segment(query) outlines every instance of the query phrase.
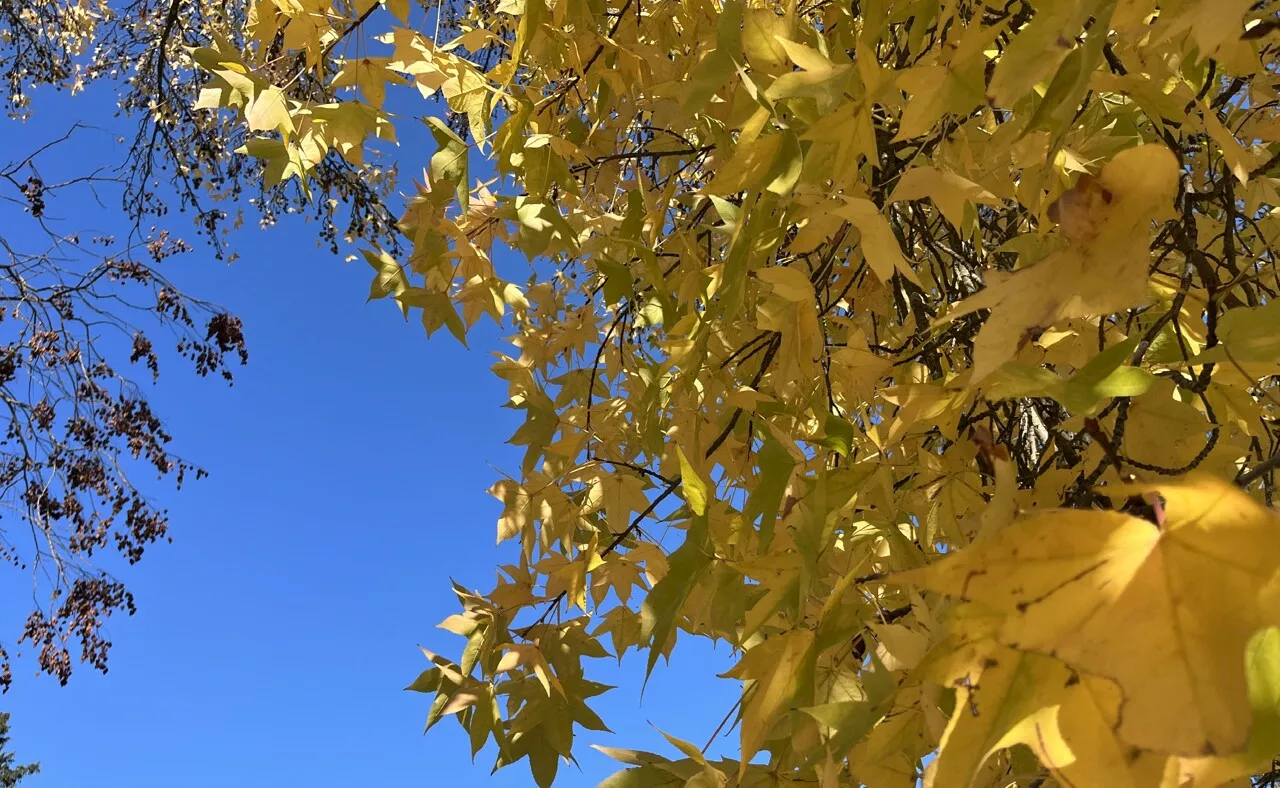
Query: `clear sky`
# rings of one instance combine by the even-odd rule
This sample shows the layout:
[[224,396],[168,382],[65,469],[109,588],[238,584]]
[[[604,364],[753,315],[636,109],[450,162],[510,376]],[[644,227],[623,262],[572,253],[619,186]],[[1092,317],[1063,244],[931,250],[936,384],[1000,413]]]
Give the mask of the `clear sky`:
[[[188,373],[172,362],[148,394],[175,436],[176,450],[213,474],[179,493],[161,484],[149,488],[173,513],[175,544],[153,548],[142,563],[122,574],[138,597],[138,615],[112,621],[111,670],[105,677],[83,667],[66,687],[35,673],[32,659],[18,660],[14,687],[0,702],[13,716],[13,749],[23,761],[40,760],[43,772],[23,783],[31,788],[254,786],[410,786],[458,784],[533,785],[524,762],[488,777],[493,755],[485,750],[473,766],[460,728],[450,719],[421,736],[430,698],[402,690],[427,664],[416,644],[456,657],[462,641],[434,626],[457,609],[448,578],[485,591],[493,585],[495,563],[514,558],[514,546],[494,547],[497,503],[484,493],[502,469],[518,469],[518,454],[504,442],[517,425],[515,412],[501,408],[506,386],[488,371],[501,334],[481,330],[467,352],[442,331],[428,343],[416,318],[406,323],[389,302],[364,303],[372,270],[315,248],[311,225],[287,219],[271,231],[245,230],[235,238],[243,258],[228,267],[202,249],[168,263],[168,275],[189,292],[219,303],[244,318],[251,358],[232,388]],[[673,753],[649,723],[701,745],[736,699],[735,682],[706,680],[733,663],[728,652],[681,641],[669,669],[659,668],[640,701],[642,658],[619,672],[612,660],[597,660],[594,678],[620,686],[592,704],[618,736],[579,731],[580,741]],[[105,98],[67,102],[48,95],[35,120],[22,129],[5,120],[0,164],[61,133],[77,118],[111,125]],[[125,218],[86,202],[52,204],[49,214],[68,218],[66,226],[124,232]],[[614,762],[583,746],[580,771],[562,763],[560,786],[593,785],[616,769]],[[102,144],[65,147],[55,168],[76,174],[121,151],[101,135]],[[8,593],[0,613],[0,634],[11,647],[29,599]],[[173,216],[173,230],[194,236],[185,216]],[[415,173],[426,157],[415,155],[406,170]]]

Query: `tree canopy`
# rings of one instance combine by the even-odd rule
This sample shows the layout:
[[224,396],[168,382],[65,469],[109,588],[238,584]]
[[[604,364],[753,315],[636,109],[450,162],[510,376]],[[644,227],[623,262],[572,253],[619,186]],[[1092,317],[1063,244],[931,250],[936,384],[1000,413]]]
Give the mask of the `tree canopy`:
[[[1246,784],[1280,753],[1280,520],[1274,512],[1280,328],[1275,245],[1280,234],[1280,21],[1266,0],[851,0],[620,0],[493,0],[424,7],[402,0],[140,0],[123,11],[48,0],[33,7],[85,20],[68,62],[95,41],[93,77],[123,76],[126,109],[141,114],[141,161],[168,163],[182,198],[212,231],[246,192],[268,222],[287,209],[319,215],[322,239],[351,242],[375,272],[370,293],[460,340],[484,318],[510,328],[512,349],[493,366],[524,422],[509,441],[525,451],[518,471],[490,490],[503,504],[496,537],[513,545],[491,589],[455,587],[462,611],[440,625],[466,640],[455,657],[439,654],[409,688],[431,696],[428,727],[453,716],[501,767],[523,760],[544,787],[575,752],[577,729],[605,730],[589,701],[609,688],[591,678],[593,658],[642,659],[650,673],[688,637],[727,642],[741,658],[722,680],[741,683],[741,699],[725,716],[741,735],[737,757],[710,761],[699,746],[672,739],[670,754],[610,749],[623,768],[607,785],[1025,786]],[[398,128],[426,122],[436,149],[392,152]]]

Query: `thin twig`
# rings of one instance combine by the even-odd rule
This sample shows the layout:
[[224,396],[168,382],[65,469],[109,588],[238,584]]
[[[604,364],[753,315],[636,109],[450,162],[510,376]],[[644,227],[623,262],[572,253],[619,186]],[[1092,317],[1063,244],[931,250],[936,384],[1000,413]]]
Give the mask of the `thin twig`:
[[1257,481],[1280,466],[1280,452],[1263,461],[1249,470],[1241,473],[1235,478],[1235,483],[1242,487],[1247,487],[1252,483]]

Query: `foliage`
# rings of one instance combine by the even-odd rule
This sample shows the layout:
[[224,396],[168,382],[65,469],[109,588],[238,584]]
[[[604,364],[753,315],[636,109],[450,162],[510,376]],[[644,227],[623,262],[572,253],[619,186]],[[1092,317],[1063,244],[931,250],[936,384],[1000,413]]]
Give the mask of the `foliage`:
[[[244,28],[252,26],[253,0],[200,3],[181,0],[32,0],[0,7],[0,70],[7,82],[6,106],[12,119],[27,120],[39,104],[33,98],[41,87],[79,93],[99,83],[116,93],[119,112],[137,125],[119,167],[123,211],[136,221],[161,219],[173,208],[190,213],[199,232],[206,235],[217,255],[230,254],[227,234],[245,221],[244,202],[250,202],[261,226],[273,225],[281,214],[304,213],[320,222],[317,235],[337,252],[336,238],[343,232],[394,245],[393,221],[382,201],[389,186],[385,172],[334,152],[313,163],[311,178],[332,199],[311,202],[302,188],[271,188],[269,170],[259,160],[231,155],[251,134],[241,124],[197,109],[204,78],[196,72],[187,45],[214,40],[244,41]],[[294,94],[321,103],[329,87],[298,72],[303,61],[282,57],[273,59],[265,71],[290,87]],[[346,226],[342,229],[340,205],[346,205]]]
[[[437,143],[397,227],[358,221],[349,233],[375,272],[371,292],[462,340],[483,316],[512,327],[514,352],[494,365],[525,421],[510,441],[525,451],[519,474],[493,486],[503,508],[497,536],[519,545],[487,594],[456,587],[464,611],[441,625],[467,641],[457,661],[438,655],[410,688],[434,696],[427,725],[455,715],[478,751],[493,741],[500,767],[526,758],[540,786],[574,753],[575,727],[606,729],[587,702],[609,688],[591,679],[589,659],[644,651],[648,672],[685,637],[723,640],[739,651],[738,758],[710,762],[698,747],[673,740],[674,756],[611,749],[626,766],[608,785],[875,785],[1218,785],[1267,768],[1280,745],[1276,397],[1280,320],[1275,305],[1280,102],[1273,6],[1237,0],[896,1],[502,0],[421,12],[406,0],[260,0],[209,7],[170,0],[152,41],[156,134],[214,141],[206,152],[169,151],[239,185],[251,165],[268,188],[323,207],[405,123],[424,119]],[[503,245],[525,253],[530,268],[494,266]],[[181,51],[164,32],[195,8]],[[447,103],[443,122],[418,97]]]
[[[26,618],[15,635],[18,648],[30,648],[40,669],[66,683],[78,660],[105,672],[111,643],[105,626],[111,614],[135,611],[135,600],[127,586],[98,559],[113,549],[126,564],[137,563],[149,545],[169,539],[170,516],[133,480],[148,472],[178,484],[204,472],[172,453],[170,435],[130,367],[155,381],[168,350],[186,359],[200,377],[213,374],[230,381],[232,365],[247,358],[239,319],[184,293],[160,272],[167,259],[190,251],[189,245],[163,230],[148,230],[137,223],[125,237],[105,235],[74,221],[86,202],[116,194],[122,185],[120,173],[106,166],[85,174],[65,177],[69,146],[93,147],[101,131],[77,124],[66,135],[0,166],[0,196],[4,229],[0,234],[0,406],[6,420],[0,435],[0,505],[9,522],[0,532],[0,557],[15,569],[28,575],[16,588],[31,588],[30,608],[11,607]],[[0,688],[7,689],[13,679],[9,652],[0,646]]]
[[[141,365],[156,380],[166,348],[153,343],[158,332],[201,376],[215,374],[230,381],[230,366],[247,360],[239,319],[176,288],[160,271],[166,259],[192,250],[187,242],[146,223],[166,211],[155,195],[149,153],[164,134],[134,148],[127,162],[104,162],[88,173],[68,175],[64,160],[69,148],[100,146],[102,129],[78,123],[37,150],[0,165],[5,231],[0,243],[0,400],[8,417],[0,443],[0,502],[23,527],[0,530],[0,555],[13,567],[33,573],[33,604],[16,642],[31,647],[41,668],[66,684],[77,658],[105,671],[111,644],[104,629],[110,614],[135,610],[132,592],[94,559],[102,550],[115,549],[129,565],[139,561],[148,544],[169,539],[169,516],[132,481],[138,470],[170,478],[179,486],[188,475],[205,473],[172,454],[169,433],[126,368]],[[107,4],[37,1],[0,7],[0,72],[5,73],[10,124],[24,122],[31,114],[31,90],[43,84],[80,90],[93,79],[119,73],[134,49],[142,52],[146,22],[145,3],[133,5],[126,23],[110,27],[114,15]],[[85,202],[122,198],[125,237],[100,233],[81,223],[67,224]],[[13,675],[8,652],[0,646],[0,687],[8,688]]]

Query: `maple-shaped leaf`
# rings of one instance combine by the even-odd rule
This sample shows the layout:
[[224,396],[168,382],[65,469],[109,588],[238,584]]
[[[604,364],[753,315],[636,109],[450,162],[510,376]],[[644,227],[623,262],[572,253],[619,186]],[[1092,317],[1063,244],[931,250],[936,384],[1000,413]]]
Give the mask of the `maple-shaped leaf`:
[[249,131],[279,131],[286,139],[294,130],[294,122],[289,110],[289,103],[283,91],[272,85],[258,91],[245,108],[245,115]]
[[431,117],[424,119],[440,148],[430,159],[430,174],[432,189],[444,186],[453,186],[462,210],[467,211],[469,193],[466,182],[468,171],[468,146],[457,134],[438,118]]
[[1102,0],[1085,0],[1081,2],[1057,3],[1046,7],[1044,13],[1038,13],[1002,53],[990,81],[987,98],[994,104],[1005,107],[1012,107],[1038,83],[1052,76],[1074,46],[1073,39],[1092,12],[1103,4]]
[[761,298],[757,306],[757,323],[760,328],[778,332],[781,338],[781,362],[784,372],[789,377],[806,378],[813,363],[820,361],[822,340],[815,304],[814,288],[805,272],[787,267],[770,267],[757,272],[757,277],[771,286],[772,292]]
[[372,58],[365,57],[342,61],[339,71],[330,83],[331,88],[359,88],[365,103],[374,109],[380,109],[384,104],[387,84],[403,84],[405,81],[403,77],[388,68],[392,59],[384,57]]
[[872,202],[864,198],[846,198],[845,204],[833,211],[851,223],[861,234],[860,246],[868,264],[882,282],[888,282],[895,273],[899,273],[914,283],[919,284],[918,278],[904,254],[889,222]]
[[262,160],[265,183],[274,186],[298,176],[303,192],[309,191],[309,187],[304,177],[315,161],[304,157],[304,149],[279,140],[263,138],[251,138],[235,152],[246,154]]
[[770,728],[779,714],[783,713],[802,685],[812,681],[814,630],[795,629],[789,632],[767,639],[747,651],[739,663],[724,675],[745,681],[744,693],[749,693],[744,701],[741,724],[742,765],[740,775],[745,773],[747,761],[762,747]]
[[1198,408],[1199,402],[1193,395],[1179,390],[1168,380],[1159,380],[1142,396],[1132,400],[1126,425],[1126,455],[1137,461],[1176,467],[1189,463],[1205,444],[1206,435],[1212,426]]
[[1117,730],[1120,738],[1132,746],[1188,756],[1223,754],[1241,750],[1247,741],[1250,714],[1244,667],[1245,646],[1257,629],[1280,622],[1280,518],[1238,489],[1210,476],[1132,490],[1159,493],[1164,500],[1164,529],[1144,519],[1111,511],[1054,510],[1018,521],[995,536],[928,567],[895,575],[894,582],[912,584],[988,606],[1005,614],[996,637],[1010,648],[1050,655],[1079,670],[1115,681],[1124,697]]
[[1024,744],[1063,785],[1113,785],[1119,788],[1142,788],[1159,785],[1169,757],[1156,753],[1137,751],[1117,739],[1115,729],[1122,700],[1118,687],[1110,680],[1076,673],[1061,661],[1045,655],[1011,649],[985,638],[959,643],[956,651],[946,657],[948,664],[936,674],[939,681],[957,689],[955,709],[942,736],[931,788],[970,788],[983,765],[1001,750]]
[[682,609],[713,557],[707,532],[708,526],[707,518],[705,514],[692,517],[684,543],[669,557],[669,569],[646,597],[641,610],[641,637],[648,642],[649,652],[646,671],[646,682],[664,649],[670,648]]
[[395,141],[394,129],[384,114],[364,104],[357,102],[341,102],[332,104],[314,106],[310,108],[312,119],[320,126],[326,142],[335,149],[345,158],[355,164],[363,164],[366,140],[370,138]]

